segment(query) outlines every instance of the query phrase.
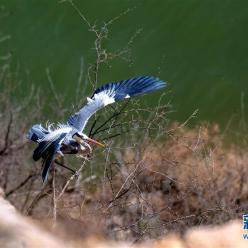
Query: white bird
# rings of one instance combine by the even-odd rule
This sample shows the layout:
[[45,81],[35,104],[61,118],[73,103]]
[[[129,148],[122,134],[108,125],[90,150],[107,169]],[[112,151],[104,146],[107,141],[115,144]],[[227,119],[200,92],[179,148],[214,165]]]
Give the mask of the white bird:
[[83,131],[90,117],[98,110],[109,104],[134,96],[138,96],[147,93],[155,91],[162,88],[167,84],[158,78],[150,76],[142,76],[120,81],[115,83],[108,83],[96,89],[91,98],[87,98],[87,104],[76,113],[70,117],[66,124],[62,124],[58,123],[56,127],[50,124],[45,129],[41,124],[37,124],[31,127],[27,134],[27,138],[39,144],[38,145],[33,154],[33,159],[36,161],[42,158],[43,162],[42,178],[43,182],[47,181],[49,170],[56,156],[63,156],[63,154],[79,154],[83,155],[91,153],[92,149],[89,144],[96,144],[104,147],[104,145],[88,137]]

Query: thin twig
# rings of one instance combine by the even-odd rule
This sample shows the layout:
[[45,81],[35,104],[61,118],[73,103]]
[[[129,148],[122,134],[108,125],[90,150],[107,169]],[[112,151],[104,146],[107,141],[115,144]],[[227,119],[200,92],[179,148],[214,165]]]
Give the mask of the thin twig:
[[61,1],[60,2],[60,3],[67,2],[70,4],[71,4],[71,5],[78,14],[82,19],[88,26],[90,28],[92,27],[90,23],[83,14],[77,6],[77,4],[76,6],[72,0],[63,0]]
[[29,176],[14,188],[7,192],[6,195],[7,198],[12,194],[24,186],[29,182],[29,180],[37,176],[37,174],[29,174],[31,175],[27,175]]
[[0,150],[0,156],[4,154],[8,148],[9,144],[9,139],[10,131],[13,119],[13,116],[11,110],[10,113],[10,118],[7,126],[7,130],[5,135],[4,144],[3,148]]
[[46,187],[45,186],[47,185],[44,185],[40,192],[39,192],[33,200],[28,209],[27,210],[26,215],[30,216],[31,215],[32,215],[33,210],[35,206],[39,201],[50,193],[51,193],[51,189],[50,189],[46,192],[44,193]]
[[63,195],[65,191],[69,185],[75,178],[76,177],[80,174],[83,169],[85,165],[87,160],[85,159],[83,163],[80,168],[76,171],[76,173],[71,176],[67,181],[65,185],[57,198],[56,201],[59,201],[60,199]]
[[98,118],[95,118],[95,119],[90,129],[89,133],[89,137],[92,138],[93,138],[93,137],[92,133],[95,126],[98,120]]
[[53,182],[52,186],[53,190],[53,228],[57,227],[56,226],[57,218],[57,208],[56,193],[56,188],[55,181],[56,173],[55,166],[53,166]]
[[107,210],[111,207],[113,206],[113,202],[121,196],[126,193],[125,191],[127,190],[125,189],[124,188],[129,180],[130,178],[134,177],[136,172],[138,169],[141,163],[143,163],[143,160],[141,160],[136,166],[134,170],[129,174],[119,190],[112,201],[111,201],[106,210]]
[[121,133],[116,133],[118,134],[115,134],[105,137],[101,139],[102,141],[111,139],[121,135]]
[[100,132],[101,132],[101,128],[102,128],[113,119],[115,118],[115,122],[117,120],[118,116],[124,113],[124,109],[127,107],[130,102],[130,100],[128,100],[122,107],[119,111],[115,111],[109,118],[98,127],[97,126],[96,131],[95,129],[93,133],[92,131],[91,137],[95,137],[93,136],[95,135]]

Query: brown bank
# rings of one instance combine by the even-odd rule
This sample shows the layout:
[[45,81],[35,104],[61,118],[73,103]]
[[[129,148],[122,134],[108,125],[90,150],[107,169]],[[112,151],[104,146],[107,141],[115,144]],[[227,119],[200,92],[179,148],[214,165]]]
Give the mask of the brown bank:
[[165,248],[199,248],[197,247],[206,248],[227,248],[232,247],[239,248],[248,247],[248,240],[244,240],[242,236],[242,224],[238,221],[233,221],[221,226],[212,226],[201,228],[195,228],[191,229],[182,237],[176,234],[173,234],[166,236],[160,240],[143,243],[135,246],[129,243],[115,243],[92,237],[85,240],[78,240],[72,243],[61,239],[43,229],[36,224],[29,218],[20,215],[17,211],[8,201],[4,199],[4,194],[2,191],[0,198],[0,247],[15,248],[21,247],[32,248],[47,247],[54,248],[73,247],[71,248],[86,247],[142,247]]

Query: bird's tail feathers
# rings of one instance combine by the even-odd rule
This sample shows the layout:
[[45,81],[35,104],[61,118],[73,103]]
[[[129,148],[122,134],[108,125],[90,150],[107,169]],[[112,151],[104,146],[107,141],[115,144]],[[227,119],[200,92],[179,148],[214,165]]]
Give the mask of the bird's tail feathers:
[[43,160],[42,179],[45,184],[49,176],[48,175],[49,171],[54,159],[55,154],[58,152],[61,146],[61,142],[64,138],[66,135],[66,133],[63,133],[57,138],[53,141],[42,141],[39,145],[34,152],[33,157],[33,158],[36,162],[39,158],[41,158],[42,156]]
[[57,152],[60,148],[61,144],[61,141],[65,138],[66,134],[65,132],[54,137],[50,140],[46,140],[39,142],[39,143],[38,147],[34,150],[33,157],[34,161],[38,161],[41,157],[42,158],[46,159],[44,158],[48,155],[46,154],[52,153],[52,154]]
[[53,161],[53,160],[55,153],[55,152],[53,153],[47,153],[47,155],[44,159],[43,162],[42,173],[42,177],[43,183],[46,183],[48,178],[48,174]]

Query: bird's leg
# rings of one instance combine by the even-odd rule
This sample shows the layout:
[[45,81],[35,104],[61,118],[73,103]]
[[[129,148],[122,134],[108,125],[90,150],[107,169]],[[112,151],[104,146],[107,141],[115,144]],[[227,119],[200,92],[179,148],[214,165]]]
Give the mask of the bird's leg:
[[62,163],[61,163],[57,160],[54,161],[54,162],[64,168],[65,168],[70,171],[74,173],[75,174],[77,174],[77,171],[72,169],[73,168],[68,167]]

